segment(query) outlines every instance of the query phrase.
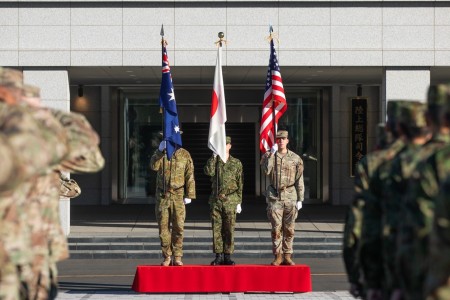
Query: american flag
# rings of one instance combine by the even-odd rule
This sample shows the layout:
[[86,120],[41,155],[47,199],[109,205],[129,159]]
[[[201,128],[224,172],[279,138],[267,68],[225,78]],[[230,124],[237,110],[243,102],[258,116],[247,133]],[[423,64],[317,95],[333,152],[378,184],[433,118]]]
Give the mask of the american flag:
[[[262,116],[260,130],[260,150],[264,153],[271,149],[272,145],[275,143],[275,139],[278,121],[287,109],[287,104],[284,90],[279,66],[273,40],[271,38],[270,45],[271,50],[266,82],[265,92],[262,110]],[[275,110],[275,129],[273,118],[274,112]]]
[[167,152],[167,156],[169,160],[170,160],[174,151],[178,148],[182,146],[181,133],[179,125],[175,95],[173,87],[172,80],[166,47],[167,46],[163,45],[162,52],[162,80],[160,90],[160,107],[164,107],[164,138],[167,142],[166,148]]

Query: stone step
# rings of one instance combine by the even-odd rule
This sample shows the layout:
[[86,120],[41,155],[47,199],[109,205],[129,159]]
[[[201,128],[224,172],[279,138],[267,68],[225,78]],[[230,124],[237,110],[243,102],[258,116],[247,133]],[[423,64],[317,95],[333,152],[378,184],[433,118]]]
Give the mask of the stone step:
[[[70,251],[70,257],[73,259],[162,259],[160,248],[157,250],[150,250],[146,251],[134,250],[74,250]],[[293,257],[296,259],[307,258],[319,258],[340,257],[343,253],[339,250],[298,250],[296,245],[295,250]],[[233,258],[265,258],[269,259],[273,258],[272,250],[254,250],[238,251],[236,248],[236,252],[233,254]],[[209,260],[213,259],[214,254],[210,251],[200,250],[184,250],[182,255],[186,258],[205,258],[205,263],[209,263]]]
[[[69,236],[68,241],[71,243],[160,243],[159,237],[155,236],[116,236],[118,237],[110,236],[81,236],[73,237]],[[342,242],[342,234],[325,236],[323,235],[309,236],[303,236],[295,237],[295,242],[304,243],[315,242],[334,243],[338,243]],[[270,235],[262,237],[260,236],[235,236],[235,243],[246,242],[255,242],[270,243],[271,241]],[[185,243],[193,242],[200,243],[213,241],[211,236],[199,237],[186,237],[185,235],[184,240]]]
[[[156,250],[160,249],[160,242],[156,242],[152,243],[69,243],[69,251],[80,250],[87,251],[92,250],[99,251],[116,250],[133,251]],[[326,243],[320,242],[311,242],[307,243],[295,243],[296,247],[300,250],[339,250],[343,247],[341,243],[330,242]],[[243,250],[247,251],[250,250],[257,250],[270,248],[270,241],[268,242],[257,242],[235,243],[235,247],[236,251]],[[212,251],[212,242],[183,242],[183,248],[185,251],[192,250],[201,250]]]
[[[161,258],[160,240],[158,236],[73,236],[68,238],[71,258],[114,259],[114,258],[127,259],[142,259]],[[295,254],[298,258],[305,257],[323,258],[328,257],[337,257],[341,255],[342,243],[342,235],[337,232],[336,234],[299,236],[295,238],[294,244]],[[235,236],[235,254],[232,256],[246,258],[252,257],[259,258],[270,258],[273,256],[271,250],[271,240],[270,236],[263,236],[259,233],[251,236]],[[183,252],[185,257],[204,257],[209,259],[213,254],[211,236],[201,236],[197,237],[189,236],[185,236],[183,246]]]

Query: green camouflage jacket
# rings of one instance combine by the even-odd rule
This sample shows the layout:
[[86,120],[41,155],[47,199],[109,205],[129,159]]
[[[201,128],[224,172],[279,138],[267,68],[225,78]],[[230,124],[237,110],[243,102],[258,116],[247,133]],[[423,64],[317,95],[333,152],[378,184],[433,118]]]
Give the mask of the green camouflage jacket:
[[[174,153],[170,161],[163,152],[156,150],[151,158],[150,165],[150,169],[157,172],[157,194],[166,188],[166,192],[173,194],[182,195],[187,198],[194,199],[196,198],[194,171],[194,167],[192,159],[188,151],[182,148],[178,148]],[[164,165],[164,175],[163,172],[163,163]]]
[[[218,199],[232,202],[229,204],[236,205],[242,203],[243,179],[243,167],[241,161],[235,158],[230,155],[226,163],[225,163],[220,159],[212,157],[208,160],[204,168],[204,173],[211,178],[212,187],[212,191],[209,199],[210,203],[215,203]],[[216,164],[218,168],[219,180],[219,192],[217,196],[217,187]]]

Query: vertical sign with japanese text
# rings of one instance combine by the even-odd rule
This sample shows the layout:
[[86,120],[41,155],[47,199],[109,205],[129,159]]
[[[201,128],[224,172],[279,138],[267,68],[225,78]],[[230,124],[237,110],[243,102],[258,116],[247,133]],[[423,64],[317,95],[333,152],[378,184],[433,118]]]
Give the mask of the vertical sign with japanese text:
[[356,167],[359,162],[367,153],[367,111],[367,104],[368,98],[363,98],[358,97],[356,98],[351,98],[351,125],[350,148],[350,175],[353,177],[355,174]]

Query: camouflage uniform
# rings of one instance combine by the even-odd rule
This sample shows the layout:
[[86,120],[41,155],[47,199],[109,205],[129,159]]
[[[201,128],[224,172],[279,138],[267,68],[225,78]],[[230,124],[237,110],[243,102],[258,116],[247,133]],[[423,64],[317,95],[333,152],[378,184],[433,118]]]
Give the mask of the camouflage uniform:
[[[379,166],[372,162],[378,159],[373,160],[373,156],[379,151],[386,147],[386,136],[384,124],[380,123],[377,128],[377,149],[375,152],[369,153],[360,160],[356,168],[355,175],[355,195],[347,213],[344,226],[343,245],[343,258],[349,282],[351,284],[350,293],[356,298],[365,295],[358,256],[358,252],[361,235],[364,202],[363,191],[368,189],[368,182],[370,177],[373,176],[373,171]],[[369,164],[371,168],[369,170]]]
[[396,257],[399,222],[401,219],[401,209],[404,205],[402,197],[405,193],[407,188],[407,180],[411,177],[412,171],[415,166],[412,162],[418,150],[425,140],[425,134],[424,127],[426,126],[425,115],[425,105],[421,103],[415,102],[401,101],[399,104],[399,109],[397,118],[401,129],[401,139],[405,141],[404,147],[391,159],[382,164],[377,171],[380,185],[374,188],[379,191],[378,195],[381,202],[381,216],[382,259],[384,272],[383,283],[383,294],[389,298],[394,295],[400,293],[400,285],[398,273],[396,266]]
[[426,295],[428,295],[428,300],[445,300],[450,299],[450,214],[450,175],[443,182],[440,188],[440,192],[436,200],[435,216],[433,229],[430,235],[430,247],[429,251],[430,255],[429,266],[429,271],[427,275],[425,287]]
[[62,197],[73,198],[77,197],[81,194],[81,190],[79,186],[75,180],[69,178],[63,174],[64,173],[59,172],[60,178],[60,196]]
[[[413,166],[415,166],[408,182],[408,189],[404,199],[404,207],[399,228],[399,245],[397,257],[398,267],[400,277],[403,291],[406,295],[407,299],[424,299],[424,283],[427,270],[429,253],[428,249],[429,237],[431,231],[434,215],[434,205],[439,189],[439,184],[446,176],[439,176],[439,174],[450,174],[443,171],[439,171],[440,168],[445,168],[446,163],[438,158],[441,149],[450,143],[450,136],[439,133],[434,133],[432,137],[414,156]],[[442,85],[430,87],[428,99],[428,110],[433,108],[439,111],[439,115],[447,111],[450,103],[450,87]],[[435,121],[440,124],[440,120]]]
[[[60,191],[61,187],[60,182],[60,172],[81,173],[92,173],[97,172],[104,167],[105,161],[99,147],[100,140],[96,132],[84,116],[78,113],[72,112],[65,112],[51,109],[50,111],[63,127],[67,135],[68,153],[62,161],[52,169],[56,171],[49,174],[51,178],[48,182],[47,188],[48,192],[53,191],[46,197],[50,200],[47,205],[49,214],[46,216],[45,220],[49,229],[47,234],[48,238],[49,264],[50,270],[48,271],[50,275],[51,289],[50,293],[55,292],[57,288],[57,262],[67,259],[69,255],[67,240],[60,223],[59,206]],[[44,270],[44,277],[48,270]]]
[[[284,156],[277,152],[273,155],[268,153],[264,154],[261,161],[261,165],[264,173],[270,176],[270,184],[266,190],[267,214],[272,226],[272,251],[275,256],[282,254],[293,254],[293,241],[295,233],[295,223],[298,213],[296,206],[296,202],[304,200],[303,162],[301,158],[289,149]],[[278,182],[278,189],[275,187]],[[275,160],[277,164],[275,167]]]
[[[185,205],[183,201],[184,197],[192,199],[196,197],[195,191],[194,168],[192,159],[188,151],[182,148],[178,148],[173,154],[171,160],[167,159],[165,153],[158,150],[157,149],[151,158],[150,165],[150,169],[157,172],[156,202],[155,211],[159,227],[159,234],[161,242],[162,252],[165,259],[173,255],[176,257],[182,257],[184,223],[186,214]],[[172,224],[172,231],[170,231],[170,224]],[[163,175],[163,163],[165,172]],[[164,193],[164,186],[167,191]]]
[[[392,159],[404,148],[405,144],[402,140],[398,139],[384,150],[379,151],[367,156],[367,162],[366,166],[359,164],[357,169],[360,176],[361,184],[365,187],[361,191],[360,199],[363,199],[362,206],[362,217],[361,236],[357,253],[358,257],[357,259],[364,277],[364,287],[368,293],[375,291],[381,292],[383,276],[381,228],[381,223],[382,209],[380,195],[383,182],[379,172],[380,166]],[[399,105],[399,101],[389,101],[387,106],[388,122],[388,126],[393,134],[396,127]],[[363,170],[365,166],[368,170]]]
[[370,153],[360,160],[357,166],[355,176],[355,197],[347,213],[344,229],[343,248],[343,256],[349,282],[352,283],[351,292],[355,297],[364,294],[363,285],[358,257],[358,251],[361,237],[362,223],[362,216],[364,205],[363,191],[368,189],[368,181],[373,175],[374,168],[378,167],[377,162],[382,162],[378,159],[374,159],[378,153],[374,152],[375,153]]
[[[209,198],[210,207],[213,231],[213,247],[214,253],[219,253],[232,254],[234,251],[234,229],[236,217],[236,206],[242,203],[243,177],[243,170],[242,163],[236,158],[230,156],[225,164],[220,158],[214,156],[209,159],[204,168],[204,173],[211,177],[212,187],[212,192]],[[216,166],[219,174],[219,180],[216,175]],[[229,144],[228,139],[226,144]]]
[[[0,69],[0,86],[1,92],[4,96],[5,90],[14,91],[16,98],[5,96],[4,102],[0,102],[0,131],[7,137],[6,145],[13,146],[14,152],[9,154],[9,158],[1,161],[11,160],[13,167],[15,163],[21,162],[20,169],[14,175],[25,180],[29,179],[35,176],[44,174],[49,166],[57,164],[67,153],[66,137],[61,126],[46,126],[35,120],[36,110],[30,107],[18,106],[21,101],[21,90],[17,94],[17,90],[22,88],[22,74],[14,70]],[[17,299],[19,292],[21,298],[28,298],[27,287],[30,274],[29,266],[32,259],[32,239],[27,224],[27,196],[32,186],[31,182],[23,182],[13,188],[10,184],[16,181],[6,180],[6,185],[1,184],[2,188],[0,192],[0,250],[1,254],[0,273],[0,299]],[[56,124],[49,118],[49,124]]]

